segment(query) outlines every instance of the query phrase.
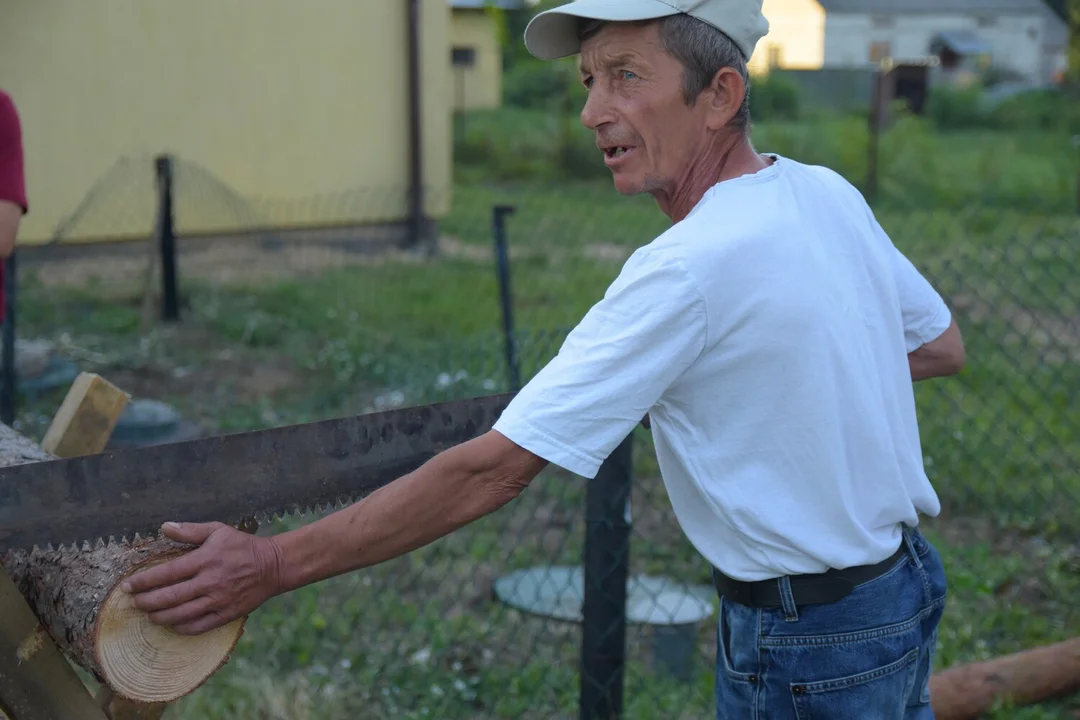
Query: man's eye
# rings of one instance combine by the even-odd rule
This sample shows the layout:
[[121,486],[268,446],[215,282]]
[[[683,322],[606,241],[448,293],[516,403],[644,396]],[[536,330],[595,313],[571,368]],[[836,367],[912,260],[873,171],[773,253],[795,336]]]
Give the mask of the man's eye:
[[636,74],[631,71],[626,70],[622,71],[625,80],[636,79]]

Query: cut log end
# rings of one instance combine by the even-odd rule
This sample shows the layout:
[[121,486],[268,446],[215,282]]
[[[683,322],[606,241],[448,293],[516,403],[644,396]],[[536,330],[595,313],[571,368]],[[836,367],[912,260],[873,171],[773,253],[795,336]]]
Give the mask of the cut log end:
[[61,550],[9,553],[3,561],[4,569],[19,582],[20,590],[33,604],[44,627],[67,653],[120,698],[146,704],[172,702],[195,690],[226,663],[243,632],[244,618],[199,636],[185,636],[151,622],[146,613],[133,607],[130,596],[119,588],[129,575],[188,553],[192,548],[163,537],[145,539],[129,544],[112,544],[79,551]]
[[121,697],[143,703],[171,702],[190,693],[200,686],[227,661],[243,632],[244,618],[200,635],[186,636],[151,622],[145,613],[135,608],[129,595],[116,587],[106,597],[99,609],[94,648],[97,670],[105,684]]

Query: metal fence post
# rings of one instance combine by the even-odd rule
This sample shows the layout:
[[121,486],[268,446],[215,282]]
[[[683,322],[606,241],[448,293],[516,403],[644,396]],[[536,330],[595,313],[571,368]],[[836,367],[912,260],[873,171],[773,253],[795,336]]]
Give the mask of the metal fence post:
[[580,698],[580,720],[616,720],[622,716],[625,654],[627,581],[629,573],[630,525],[628,506],[631,492],[633,435],[632,431],[609,456],[587,488],[583,615]]
[[16,361],[16,329],[15,325],[16,315],[16,253],[13,252],[4,262],[4,279],[3,287],[4,301],[4,310],[2,332],[2,351],[3,355],[2,382],[0,401],[0,421],[9,426],[13,425],[16,413],[17,376]]
[[177,270],[173,197],[173,166],[172,157],[168,155],[157,156],[155,163],[158,185],[159,208],[159,236],[162,277],[162,318],[167,321],[175,321],[179,319],[179,308],[177,284]]
[[506,233],[506,216],[515,213],[515,208],[511,206],[494,206],[493,224],[496,260],[496,269],[499,286],[503,324],[505,355],[511,391],[519,391],[521,386],[519,359],[514,327],[512,295],[510,283],[510,272]]

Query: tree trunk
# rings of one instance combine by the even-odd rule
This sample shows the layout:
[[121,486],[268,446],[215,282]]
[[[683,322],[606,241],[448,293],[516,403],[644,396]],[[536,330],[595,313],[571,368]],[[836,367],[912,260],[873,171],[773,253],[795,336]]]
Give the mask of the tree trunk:
[[[127,596],[118,589],[120,582],[130,573],[187,552],[192,548],[162,537],[139,540],[129,544],[85,544],[78,550],[71,548],[9,552],[0,563],[30,604],[41,623],[38,632],[48,632],[62,651],[118,696],[143,703],[170,702],[194,691],[225,663],[243,631],[244,619],[197,637],[187,637],[150,623],[144,614],[133,609]],[[54,457],[32,441],[0,423],[0,467],[46,460]],[[33,635],[20,647],[20,653],[33,654],[37,648]]]

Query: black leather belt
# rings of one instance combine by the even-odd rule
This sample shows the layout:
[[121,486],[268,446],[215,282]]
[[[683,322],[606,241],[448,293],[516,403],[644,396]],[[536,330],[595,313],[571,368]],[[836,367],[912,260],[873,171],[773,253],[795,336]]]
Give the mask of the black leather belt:
[[[831,603],[846,597],[858,585],[877,578],[889,571],[901,557],[907,553],[906,543],[902,541],[897,551],[887,559],[874,565],[858,566],[840,570],[834,569],[818,574],[794,575],[789,578],[792,595],[796,606]],[[778,608],[783,606],[779,578],[753,582],[739,581],[726,576],[714,568],[712,572],[714,586],[720,596],[740,604],[756,608]]]

